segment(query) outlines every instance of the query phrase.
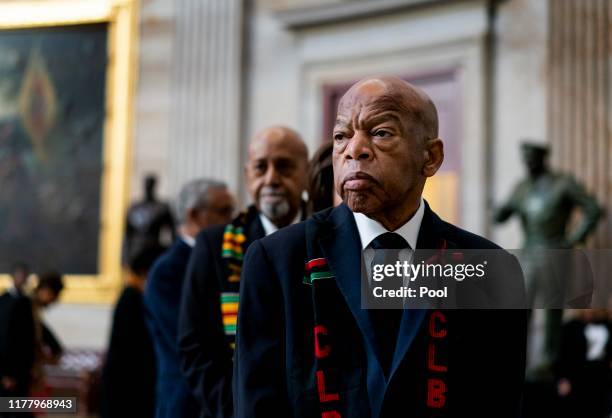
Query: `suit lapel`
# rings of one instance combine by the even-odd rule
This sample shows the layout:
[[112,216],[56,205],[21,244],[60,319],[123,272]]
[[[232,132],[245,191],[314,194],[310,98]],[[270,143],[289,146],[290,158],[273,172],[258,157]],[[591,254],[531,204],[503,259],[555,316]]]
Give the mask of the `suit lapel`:
[[325,232],[321,235],[320,244],[322,251],[335,278],[337,285],[347,304],[363,336],[366,352],[369,358],[367,366],[367,383],[371,406],[373,410],[377,410],[382,403],[384,391],[380,389],[385,387],[384,374],[378,360],[378,349],[372,323],[367,310],[361,308],[361,286],[362,282],[361,275],[362,252],[360,239],[352,212],[343,204],[333,210],[328,218]]
[[368,344],[374,347],[376,346],[372,324],[366,310],[361,308],[361,248],[359,235],[351,211],[343,204],[332,211],[330,216],[331,228],[321,238],[320,244],[324,255],[335,277],[339,289],[346,301]]
[[[391,381],[395,372],[403,361],[426,315],[426,310],[418,309],[404,309],[395,350],[393,363],[390,376]],[[419,232],[417,243],[417,249],[422,250],[443,248],[447,245],[443,237],[443,223],[433,212],[424,200],[425,206],[425,211]],[[416,259],[412,261],[415,263],[421,261]]]

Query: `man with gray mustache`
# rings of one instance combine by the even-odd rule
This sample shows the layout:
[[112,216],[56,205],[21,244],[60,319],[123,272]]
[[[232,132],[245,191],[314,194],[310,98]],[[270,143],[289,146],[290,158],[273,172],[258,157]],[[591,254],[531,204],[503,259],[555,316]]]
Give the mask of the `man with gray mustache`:
[[288,127],[272,126],[256,134],[249,145],[245,174],[247,189],[254,203],[241,213],[229,224],[208,228],[199,234],[188,265],[183,292],[179,322],[178,344],[182,371],[202,408],[200,417],[233,417],[232,376],[233,358],[242,259],[250,243],[302,219],[305,212],[301,196],[305,188],[308,152],[304,143],[298,133]]

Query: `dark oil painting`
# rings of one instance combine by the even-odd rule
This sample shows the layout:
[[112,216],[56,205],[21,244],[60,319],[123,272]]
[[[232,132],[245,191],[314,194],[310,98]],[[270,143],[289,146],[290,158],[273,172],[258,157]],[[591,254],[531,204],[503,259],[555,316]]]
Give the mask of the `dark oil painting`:
[[0,273],[8,273],[15,262],[27,262],[35,272],[54,269],[66,274],[98,274],[103,136],[105,109],[105,83],[107,60],[107,24],[90,24],[84,25],[0,31]]

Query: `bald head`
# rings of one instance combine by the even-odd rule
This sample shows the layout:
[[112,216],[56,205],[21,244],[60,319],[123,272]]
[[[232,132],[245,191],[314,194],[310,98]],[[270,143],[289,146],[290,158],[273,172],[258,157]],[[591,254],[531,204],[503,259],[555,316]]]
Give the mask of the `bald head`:
[[374,109],[378,108],[393,109],[400,115],[403,124],[410,126],[414,133],[424,140],[438,138],[438,119],[437,110],[434,104],[427,94],[415,86],[395,76],[378,76],[363,79],[353,85],[342,98],[339,103],[338,112],[339,116],[348,109],[353,109],[357,106],[372,105]]
[[293,149],[297,153],[299,157],[307,160],[308,156],[308,151],[306,146],[300,135],[294,130],[285,126],[272,126],[263,129],[254,135],[249,145],[248,152],[250,158],[252,153],[263,147],[281,145],[284,147]]
[[245,170],[248,190],[258,210],[279,227],[284,227],[293,221],[299,211],[301,202],[301,195],[306,185],[306,176],[308,160],[308,151],[306,146],[298,133],[290,128],[282,126],[273,126],[264,129],[256,134],[250,142],[248,150],[248,158]]
[[378,221],[386,228],[391,231],[404,224],[416,211],[419,205],[426,178],[435,175],[443,160],[443,143],[438,137],[438,122],[437,111],[431,99],[418,88],[396,77],[385,76],[367,78],[358,82],[350,88],[340,101],[333,135],[334,141],[333,162],[336,191],[352,211],[362,213]]

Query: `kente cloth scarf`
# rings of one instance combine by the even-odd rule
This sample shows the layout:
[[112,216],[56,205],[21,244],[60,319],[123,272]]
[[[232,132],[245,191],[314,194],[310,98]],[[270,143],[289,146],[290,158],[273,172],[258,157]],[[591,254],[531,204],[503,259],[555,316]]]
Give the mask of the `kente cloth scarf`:
[[[343,396],[339,388],[342,377],[337,366],[340,354],[335,348],[337,344],[336,335],[340,334],[338,328],[343,325],[337,323],[337,306],[346,302],[338,287],[333,273],[319,246],[319,238],[322,233],[323,224],[311,219],[306,228],[306,254],[303,283],[312,288],[313,322],[314,326],[313,330],[314,384],[317,389],[319,409],[321,418],[341,418],[345,409]],[[412,405],[414,416],[435,418],[447,416],[447,405],[448,388],[446,383],[447,379],[449,353],[448,348],[447,314],[440,310],[431,310],[426,314],[423,324],[413,343],[407,360],[413,372],[414,381],[410,383],[417,403]],[[425,262],[433,262],[445,253],[446,245],[445,240],[435,257]]]
[[245,229],[254,216],[258,216],[255,207],[250,207],[242,212],[230,223],[225,227],[223,237],[221,255],[224,261],[227,287],[221,290],[220,302],[224,331],[226,335],[233,338],[236,334],[237,317],[239,302],[239,285],[244,255],[246,251],[246,246],[247,238],[245,234]]

